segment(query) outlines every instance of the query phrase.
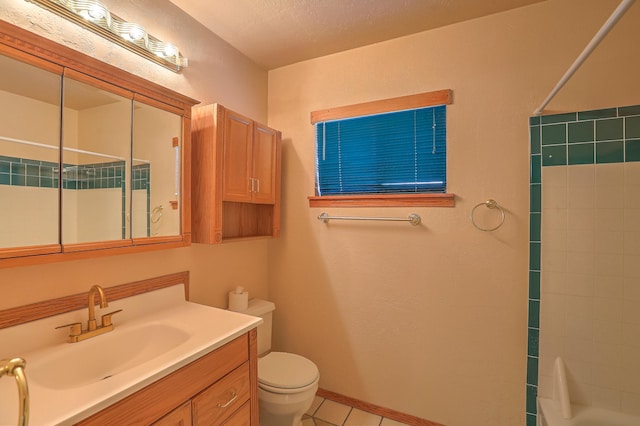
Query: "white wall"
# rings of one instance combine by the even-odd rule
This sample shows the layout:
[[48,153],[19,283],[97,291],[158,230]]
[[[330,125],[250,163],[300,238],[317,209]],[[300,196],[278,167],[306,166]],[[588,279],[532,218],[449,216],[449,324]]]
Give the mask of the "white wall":
[[[269,125],[283,130],[283,238],[271,243],[270,293],[277,307],[274,318],[276,349],[301,353],[319,364],[322,388],[403,412],[455,426],[520,425],[525,423],[525,391],[529,214],[529,117],[617,5],[617,0],[552,0],[531,6],[280,68],[269,73]],[[310,111],[443,89],[453,89],[453,104],[447,107],[448,191],[456,195],[455,208],[309,208],[307,197],[314,194],[314,133],[310,121]],[[553,110],[570,111],[639,103],[636,67],[640,65],[633,41],[640,38],[640,8],[635,6],[549,108]],[[472,207],[494,197],[506,211],[505,224],[495,232],[480,232],[468,221]],[[315,218],[323,210],[336,215],[379,216],[404,216],[414,211],[424,219],[420,227],[391,223],[341,222],[322,223]]]

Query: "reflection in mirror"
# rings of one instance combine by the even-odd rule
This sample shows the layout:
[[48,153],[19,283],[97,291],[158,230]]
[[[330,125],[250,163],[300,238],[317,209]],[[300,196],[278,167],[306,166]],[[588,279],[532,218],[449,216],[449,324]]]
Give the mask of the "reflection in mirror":
[[127,176],[130,163],[131,131],[131,99],[108,92],[65,76],[63,94],[63,140],[62,201],[62,244],[129,239],[127,218],[129,189]]
[[[181,116],[136,100],[134,104],[132,193],[132,237],[137,238],[144,237],[175,236],[181,233],[180,206],[179,206],[181,182],[180,178],[182,121]],[[173,208],[172,203],[178,208]]]
[[59,244],[58,176],[60,121],[60,96],[61,76],[25,63],[0,55],[0,197],[2,204],[0,211],[0,248]]

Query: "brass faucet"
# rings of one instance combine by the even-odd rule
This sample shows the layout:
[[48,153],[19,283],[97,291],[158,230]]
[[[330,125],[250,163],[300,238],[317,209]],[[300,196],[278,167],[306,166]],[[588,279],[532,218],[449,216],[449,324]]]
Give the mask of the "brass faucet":
[[101,325],[97,326],[95,315],[95,295],[98,294],[100,299],[100,307],[105,308],[109,306],[102,286],[95,285],[90,288],[88,295],[88,314],[87,329],[83,331],[81,323],[76,323],[68,324],[56,327],[56,329],[66,327],[70,327],[70,333],[67,340],[70,343],[74,343],[112,331],[114,327],[112,323],[112,315],[122,311],[121,309],[102,315],[101,320]]
[[29,391],[26,376],[24,370],[26,366],[25,360],[21,358],[14,358],[12,359],[4,359],[0,360],[0,377],[6,375],[15,376],[16,382],[18,387],[19,399],[19,409],[18,426],[27,426],[29,421]]
[[105,309],[108,305],[104,291],[101,286],[97,285],[93,285],[90,289],[88,295],[88,309],[89,315],[87,327],[88,331],[93,331],[97,328],[96,324],[95,315],[95,294],[98,293],[100,298],[100,307]]

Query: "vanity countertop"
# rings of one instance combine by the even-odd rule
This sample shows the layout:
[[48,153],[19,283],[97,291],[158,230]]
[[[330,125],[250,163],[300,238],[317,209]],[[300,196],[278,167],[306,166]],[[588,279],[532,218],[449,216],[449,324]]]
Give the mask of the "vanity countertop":
[[[76,343],[65,343],[69,328],[54,329],[58,326],[81,321],[86,322],[87,309],[67,313],[0,330],[0,358],[22,357],[26,360],[26,373],[30,398],[30,425],[70,425],[82,420],[231,341],[254,328],[262,322],[260,318],[185,301],[182,284],[115,301],[102,310],[96,308],[96,317],[120,309],[124,310],[113,316],[114,331]],[[16,382],[5,376],[0,382],[0,425],[13,425],[17,423],[18,400]]]

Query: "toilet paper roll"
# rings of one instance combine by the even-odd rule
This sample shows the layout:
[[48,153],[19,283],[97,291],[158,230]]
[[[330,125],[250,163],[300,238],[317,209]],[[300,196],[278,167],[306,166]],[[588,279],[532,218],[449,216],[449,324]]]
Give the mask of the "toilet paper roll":
[[241,287],[237,287],[234,291],[229,292],[229,310],[238,312],[242,312],[248,310],[248,292]]

